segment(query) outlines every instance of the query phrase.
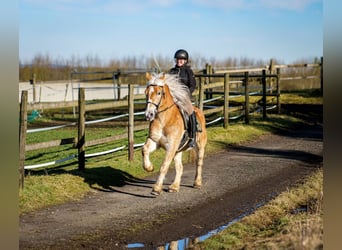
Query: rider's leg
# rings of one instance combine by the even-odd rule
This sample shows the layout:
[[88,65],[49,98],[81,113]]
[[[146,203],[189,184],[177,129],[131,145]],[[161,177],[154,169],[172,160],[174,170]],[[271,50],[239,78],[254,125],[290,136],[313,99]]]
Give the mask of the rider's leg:
[[189,145],[190,147],[194,147],[196,143],[196,116],[194,111],[189,117],[189,134],[190,140]]

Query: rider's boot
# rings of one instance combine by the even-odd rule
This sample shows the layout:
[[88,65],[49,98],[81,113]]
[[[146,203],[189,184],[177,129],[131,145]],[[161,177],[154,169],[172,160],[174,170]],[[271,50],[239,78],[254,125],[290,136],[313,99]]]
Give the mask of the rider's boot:
[[188,145],[190,146],[188,147],[195,147],[196,143],[196,116],[194,111],[189,117],[189,134],[190,140]]

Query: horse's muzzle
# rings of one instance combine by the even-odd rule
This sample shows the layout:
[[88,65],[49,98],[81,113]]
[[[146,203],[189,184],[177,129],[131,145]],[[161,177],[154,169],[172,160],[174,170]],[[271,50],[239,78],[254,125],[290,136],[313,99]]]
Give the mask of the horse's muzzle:
[[155,116],[155,112],[150,110],[147,110],[145,113],[145,117],[147,121],[151,121],[154,120]]

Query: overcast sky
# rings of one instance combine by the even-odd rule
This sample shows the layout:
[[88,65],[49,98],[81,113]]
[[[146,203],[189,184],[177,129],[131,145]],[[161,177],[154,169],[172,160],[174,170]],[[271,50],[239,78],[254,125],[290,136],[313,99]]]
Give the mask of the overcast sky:
[[22,62],[30,61],[37,54],[47,54],[54,58],[61,58],[68,59],[73,56],[82,58],[88,55],[96,56],[105,61],[130,56],[146,56],[157,55],[173,57],[175,51],[180,48],[184,48],[192,55],[198,55],[208,58],[224,59],[229,57],[238,58],[245,57],[258,60],[267,60],[275,58],[285,63],[290,63],[297,60],[323,56],[323,0],[182,0],[122,0],[118,1],[100,0],[19,0],[19,57]]

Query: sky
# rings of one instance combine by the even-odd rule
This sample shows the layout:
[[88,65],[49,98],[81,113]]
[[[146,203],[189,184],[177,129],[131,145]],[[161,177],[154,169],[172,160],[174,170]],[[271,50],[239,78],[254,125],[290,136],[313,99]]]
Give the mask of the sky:
[[190,56],[198,56],[220,60],[228,58],[246,58],[258,60],[267,60],[274,58],[284,63],[291,63],[298,60],[315,58],[323,56],[323,0],[171,0],[19,0],[19,58],[21,62],[27,62],[33,59],[38,54],[48,55],[54,58],[70,59],[72,56],[77,57],[96,56],[104,62],[125,57],[160,56],[173,58],[175,51],[180,48],[188,50]]

